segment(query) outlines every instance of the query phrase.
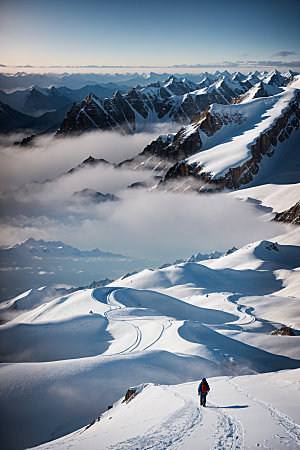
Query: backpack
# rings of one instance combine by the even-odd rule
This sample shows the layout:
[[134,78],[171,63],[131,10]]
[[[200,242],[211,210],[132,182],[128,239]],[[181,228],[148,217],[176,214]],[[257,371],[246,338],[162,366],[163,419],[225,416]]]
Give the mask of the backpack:
[[208,385],[206,381],[204,381],[202,382],[201,391],[203,393],[208,393]]

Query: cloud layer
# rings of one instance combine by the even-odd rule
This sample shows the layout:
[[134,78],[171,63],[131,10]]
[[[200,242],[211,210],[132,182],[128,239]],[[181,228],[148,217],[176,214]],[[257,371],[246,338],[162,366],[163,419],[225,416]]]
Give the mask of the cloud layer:
[[34,147],[27,149],[10,146],[17,138],[13,136],[0,139],[0,155],[1,159],[0,174],[0,189],[2,189],[20,186],[31,181],[42,181],[56,177],[66,172],[80,164],[90,156],[116,164],[132,157],[142,151],[148,143],[155,139],[161,133],[174,131],[179,128],[171,125],[167,127],[163,125],[156,127],[152,133],[140,133],[128,136],[123,136],[119,134],[110,132],[91,132],[78,137],[64,139],[42,138],[36,142]]
[[[48,65],[50,66],[42,65],[32,65],[28,64],[24,65],[8,65],[0,64],[0,67],[11,69],[59,69],[63,70],[70,69],[79,69],[108,70],[109,73],[113,73],[116,70],[128,69],[143,70],[148,69],[152,70],[156,69],[157,70],[162,69],[167,71],[171,71],[175,69],[228,69],[236,68],[254,70],[264,68],[269,69],[285,67],[294,68],[300,68],[300,60],[294,60],[290,61],[284,60],[274,60],[235,60],[219,61],[203,63],[181,63],[170,65],[102,65]],[[289,56],[297,56],[296,52],[287,50],[275,53],[271,58],[285,58]],[[243,56],[247,56],[245,53]]]
[[[93,133],[78,138],[53,141],[41,140],[36,147],[24,150],[1,146],[1,165],[0,203],[2,211],[0,244],[4,246],[22,242],[30,237],[48,240],[60,240],[79,248],[95,248],[133,256],[152,258],[163,262],[189,256],[197,251],[207,252],[215,250],[226,250],[234,245],[238,247],[246,244],[250,241],[266,238],[280,233],[280,226],[266,222],[253,207],[223,194],[204,196],[189,194],[179,194],[154,191],[126,189],[130,184],[147,179],[149,184],[155,185],[154,173],[125,169],[117,169],[113,166],[84,167],[69,174],[64,174],[90,155],[117,163],[141,151],[146,144],[156,136],[155,134],[143,134],[127,137],[109,133]],[[87,188],[104,193],[113,193],[120,197],[121,201],[96,204],[86,199],[82,201],[73,199],[73,193]]]

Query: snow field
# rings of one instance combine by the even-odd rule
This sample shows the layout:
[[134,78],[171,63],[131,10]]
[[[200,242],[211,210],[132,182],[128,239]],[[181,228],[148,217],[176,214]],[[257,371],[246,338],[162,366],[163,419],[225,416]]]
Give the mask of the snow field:
[[[184,410],[177,414],[177,405],[161,423],[165,425],[159,429],[151,419],[149,428],[142,441],[143,427],[134,437],[131,430],[117,441],[105,444],[123,448],[129,445],[145,448],[150,445],[162,448],[186,445],[197,448],[198,437],[194,432],[202,420],[195,397],[195,381],[204,375],[209,378],[221,375],[235,376],[252,373],[274,371],[299,367],[299,337],[270,336],[270,331],[283,324],[297,323],[297,299],[281,296],[282,281],[273,275],[280,269],[292,274],[299,262],[299,252],[294,245],[278,245],[277,250],[272,247],[272,242],[262,241],[247,246],[228,256],[199,263],[188,263],[153,271],[145,271],[119,281],[108,287],[81,291],[45,303],[0,327],[0,335],[10,350],[11,363],[0,366],[1,402],[6,413],[1,419],[5,431],[4,438],[11,448],[27,447],[51,440],[88,424],[125,393],[128,387],[143,383],[176,384],[193,380],[193,391],[188,399],[184,397]],[[207,441],[207,448],[243,448],[243,429],[239,417],[233,420],[222,408],[215,408],[214,412],[207,409],[206,429],[214,430],[212,441]],[[223,398],[226,406],[232,395],[227,387]],[[20,422],[20,433],[14,434],[14,421]],[[137,429],[144,416],[140,411]],[[284,301],[287,306],[283,311],[279,304]],[[218,399],[211,402],[222,407]],[[7,356],[2,348],[2,361]],[[189,435],[190,444],[183,444]],[[181,296],[174,297],[177,288]],[[148,290],[150,286],[161,291]],[[266,439],[273,441],[272,433]],[[171,289],[173,296],[166,295]]]
[[[211,449],[215,448],[230,449],[250,449],[256,447],[261,447],[273,449],[298,448],[300,443],[299,411],[298,407],[299,397],[299,368],[298,370],[239,377],[218,377],[209,380],[211,392],[208,396],[207,408],[200,407],[197,392],[198,383],[187,383],[174,386],[148,384],[137,388],[138,395],[126,404],[120,399],[110,410],[106,412],[92,425],[53,442],[37,447],[43,449],[70,448],[78,449],[85,448],[93,449],[102,448],[108,449],[149,448],[163,449],[167,448],[178,449]],[[288,394],[290,401],[285,401]]]

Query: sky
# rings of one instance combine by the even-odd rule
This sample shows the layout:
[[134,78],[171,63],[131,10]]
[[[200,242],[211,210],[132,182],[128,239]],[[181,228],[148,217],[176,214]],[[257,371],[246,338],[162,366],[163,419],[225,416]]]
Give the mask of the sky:
[[0,63],[3,70],[17,66],[88,66],[122,66],[139,68],[141,66],[160,67],[177,66],[237,66],[256,64],[260,66],[277,66],[300,67],[300,35],[299,30],[300,2],[296,0],[281,1],[273,0],[256,1],[216,0],[212,1],[194,0],[150,0],[146,2],[134,0],[86,1],[66,0],[0,0],[0,37],[2,44],[0,52]]

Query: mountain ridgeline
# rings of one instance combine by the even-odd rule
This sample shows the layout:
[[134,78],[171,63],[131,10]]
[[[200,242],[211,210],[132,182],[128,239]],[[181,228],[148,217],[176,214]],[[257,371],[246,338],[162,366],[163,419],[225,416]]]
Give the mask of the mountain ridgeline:
[[[36,133],[47,132],[62,135],[76,134],[91,130],[112,130],[126,134],[149,130],[157,123],[173,122],[186,125],[193,120],[196,114],[201,114],[211,103],[227,104],[241,101],[245,98],[269,97],[278,93],[298,74],[292,71],[282,74],[275,70],[271,72],[256,72],[245,75],[239,73],[231,74],[227,71],[210,74],[206,73],[195,75],[189,74],[185,77],[177,77],[173,75],[151,73],[146,77],[142,75],[129,78],[110,77],[110,83],[106,77],[86,77],[75,74],[71,76],[58,78],[45,77],[30,77],[30,73],[12,77],[0,75],[1,133],[26,130]],[[23,89],[11,92],[11,87],[17,82]],[[34,84],[24,89],[30,81]]]
[[[178,132],[160,136],[146,147],[143,152],[131,159],[122,163],[120,167],[130,167],[136,169],[148,169],[153,170],[159,178],[158,188],[166,190],[177,190],[179,182],[182,190],[187,191],[214,192],[226,189],[236,189],[251,182],[258,173],[264,160],[272,157],[290,137],[296,135],[299,128],[300,106],[299,77],[295,77],[294,81],[278,92],[278,86],[268,86],[262,88],[263,82],[260,82],[251,89],[249,95],[238,97],[239,101],[235,101],[230,104],[210,104],[203,113],[195,116],[194,120],[188,125],[181,127]],[[266,96],[267,91],[271,88],[279,93]],[[256,97],[259,90],[263,97]]]
[[110,98],[100,98],[91,92],[82,102],[73,105],[62,123],[56,135],[68,135],[91,130],[114,130],[126,134],[144,131],[150,126],[157,123],[172,122],[183,124],[188,124],[194,119],[195,115],[203,113],[209,105],[214,103],[223,104],[229,104],[236,99],[245,96],[255,85],[259,86],[256,90],[256,97],[263,96],[269,96],[279,93],[282,87],[289,83],[294,76],[291,72],[284,76],[275,70],[272,74],[264,74],[259,77],[255,74],[244,75],[237,73],[232,76],[224,75],[216,77],[211,75],[204,77],[202,81],[198,83],[170,76],[163,82],[158,81],[145,87],[139,86],[133,88],[123,95],[118,91]]
[[[299,129],[300,111],[300,75],[291,71],[283,73],[274,70],[270,72],[242,74],[238,72],[232,75],[227,72],[203,75],[198,83],[171,75],[164,81],[156,81],[144,86],[138,85],[125,92],[119,89],[110,96],[105,94],[113,92],[112,86],[105,88],[98,85],[86,86],[76,91],[65,87],[53,88],[33,88],[26,93],[19,91],[1,96],[9,97],[11,104],[18,104],[23,113],[15,111],[1,102],[0,113],[3,117],[4,128],[16,129],[18,120],[24,128],[32,126],[40,132],[48,128],[57,138],[77,135],[91,131],[110,131],[127,135],[153,130],[157,124],[178,126],[177,133],[163,134],[147,145],[141,153],[119,164],[118,168],[152,170],[155,176],[156,188],[172,190],[176,189],[179,181],[183,191],[213,192],[236,188],[249,184],[258,173],[264,160],[271,157]],[[34,102],[41,100],[40,109],[55,107],[60,108],[35,118],[24,114]],[[32,138],[28,137],[22,144],[32,145]],[[89,194],[89,198],[99,201],[101,197]],[[145,180],[141,179],[135,186],[145,185]],[[72,107],[67,103],[75,100]]]

